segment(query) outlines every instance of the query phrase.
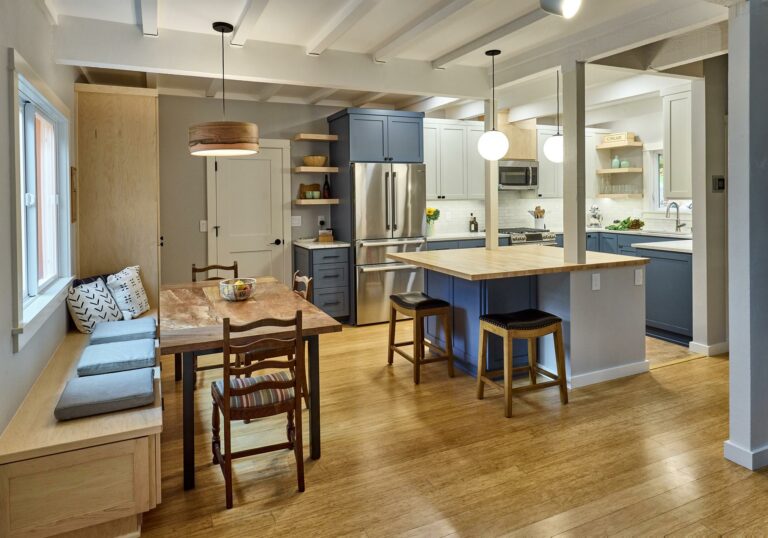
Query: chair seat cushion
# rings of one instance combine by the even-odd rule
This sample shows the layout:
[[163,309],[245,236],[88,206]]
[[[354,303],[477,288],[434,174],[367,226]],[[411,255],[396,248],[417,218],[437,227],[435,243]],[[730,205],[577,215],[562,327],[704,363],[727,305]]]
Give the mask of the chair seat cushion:
[[61,421],[107,413],[149,405],[154,402],[154,369],[150,368],[74,378],[68,382],[54,411],[55,417]]
[[143,339],[119,342],[112,342],[87,346],[81,356],[77,369],[78,376],[87,376],[152,367],[156,366],[155,339]]
[[156,319],[150,316],[135,319],[118,321],[97,323],[90,337],[90,345],[122,341],[146,339],[152,339],[156,338]]
[[535,309],[529,309],[510,313],[490,314],[480,316],[480,320],[508,330],[531,330],[540,329],[562,322],[561,318],[549,313]]
[[403,308],[415,310],[424,310],[444,307],[448,307],[451,305],[444,300],[432,298],[421,292],[408,292],[406,293],[394,294],[390,296],[390,300]]
[[[242,395],[230,397],[230,405],[232,409],[255,409],[275,405],[293,400],[294,396],[294,388],[286,389],[264,389]],[[230,389],[244,389],[265,381],[275,381],[280,382],[291,381],[291,375],[285,370],[282,371],[249,378],[241,378],[230,376]],[[223,400],[223,393],[224,391],[223,380],[218,380],[212,383],[212,388],[219,401]]]

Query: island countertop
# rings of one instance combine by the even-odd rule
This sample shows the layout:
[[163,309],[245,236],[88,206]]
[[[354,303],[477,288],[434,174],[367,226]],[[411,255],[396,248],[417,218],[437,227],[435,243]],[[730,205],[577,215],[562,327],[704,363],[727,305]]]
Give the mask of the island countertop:
[[431,251],[389,254],[391,259],[467,280],[475,281],[590,270],[644,265],[649,262],[648,258],[635,257],[595,252],[587,252],[586,264],[569,263],[564,261],[564,250],[558,247],[541,245],[519,245],[490,250],[483,248]]

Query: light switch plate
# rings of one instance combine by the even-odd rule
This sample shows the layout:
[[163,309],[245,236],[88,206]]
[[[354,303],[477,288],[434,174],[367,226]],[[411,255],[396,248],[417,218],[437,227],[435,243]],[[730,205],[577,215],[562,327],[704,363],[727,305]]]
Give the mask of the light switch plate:
[[599,291],[601,288],[600,273],[593,273],[592,276],[592,291]]
[[643,275],[644,274],[643,269],[635,269],[635,285],[638,286],[642,286],[644,278]]
[[199,225],[199,231],[202,233],[206,233],[208,229],[207,220],[200,220]]
[[294,227],[300,227],[302,224],[302,219],[301,215],[297,215],[295,216],[291,216],[291,226]]

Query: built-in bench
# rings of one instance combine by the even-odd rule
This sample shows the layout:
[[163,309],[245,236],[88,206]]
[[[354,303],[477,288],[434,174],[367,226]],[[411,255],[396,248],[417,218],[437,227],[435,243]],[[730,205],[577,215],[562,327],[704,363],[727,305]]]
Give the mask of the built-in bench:
[[159,367],[155,368],[155,401],[151,406],[60,422],[54,416],[54,410],[67,381],[76,374],[77,364],[83,350],[89,343],[89,334],[69,333],[37,379],[9,424],[0,436],[0,536],[46,536],[84,529],[92,536],[115,536],[136,535],[140,532],[141,514],[155,507],[161,500],[160,437],[162,429],[162,402]]

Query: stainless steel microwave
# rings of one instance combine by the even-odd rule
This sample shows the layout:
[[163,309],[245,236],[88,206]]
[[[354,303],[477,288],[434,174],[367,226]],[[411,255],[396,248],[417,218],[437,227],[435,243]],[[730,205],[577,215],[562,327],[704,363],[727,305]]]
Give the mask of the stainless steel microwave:
[[499,190],[523,190],[536,189],[538,186],[538,161],[501,160],[498,162],[499,170]]

